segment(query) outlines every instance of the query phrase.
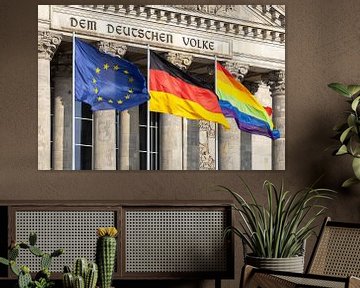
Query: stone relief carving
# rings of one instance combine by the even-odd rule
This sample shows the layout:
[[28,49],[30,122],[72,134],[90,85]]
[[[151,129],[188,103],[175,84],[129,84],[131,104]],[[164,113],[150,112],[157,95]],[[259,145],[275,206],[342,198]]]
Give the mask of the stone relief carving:
[[221,14],[227,13],[234,10],[236,5],[175,5],[178,7],[184,8],[190,10],[199,11],[207,13],[216,15]]
[[202,170],[215,170],[215,156],[210,150],[210,143],[215,144],[216,131],[214,122],[212,122],[204,120],[200,120],[199,123],[199,140],[200,154],[200,158],[199,169]]
[[105,41],[100,41],[96,43],[99,50],[100,51],[104,53],[108,54],[112,56],[116,56],[120,58],[122,58],[125,54],[127,50],[127,46],[118,43]]
[[[98,137],[99,141],[104,142],[106,142],[110,140],[111,138],[111,128],[110,128],[112,125],[111,121],[104,119],[106,120],[104,120],[99,117],[99,120],[96,122],[97,128]],[[99,111],[97,113],[99,114]],[[100,111],[100,112],[104,112],[102,111]]]
[[60,44],[62,39],[62,35],[53,33],[54,32],[46,31],[38,31],[38,57],[44,59],[51,60],[58,47]]
[[225,64],[225,68],[235,77],[240,81],[242,81],[249,70],[249,65],[244,64],[234,61],[227,61]]
[[215,138],[215,123],[213,122],[208,121],[204,120],[200,120],[199,123],[199,127],[200,131],[205,131],[207,134],[209,138]]
[[212,156],[210,152],[209,145],[208,143],[201,143],[199,144],[200,150],[200,167],[199,165],[200,170],[215,170],[215,160]]
[[192,55],[180,53],[173,52],[169,52],[166,56],[167,61],[168,61],[183,70],[184,70],[188,69],[191,64],[193,59]]

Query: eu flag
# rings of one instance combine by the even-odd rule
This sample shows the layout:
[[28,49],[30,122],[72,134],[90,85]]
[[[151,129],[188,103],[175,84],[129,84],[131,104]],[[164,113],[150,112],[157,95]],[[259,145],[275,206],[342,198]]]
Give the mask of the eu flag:
[[114,109],[122,111],[141,104],[148,101],[149,97],[146,86],[146,82],[144,77],[135,65],[123,59],[102,53],[93,46],[75,38],[75,98],[79,101],[87,103],[91,106],[93,111]]

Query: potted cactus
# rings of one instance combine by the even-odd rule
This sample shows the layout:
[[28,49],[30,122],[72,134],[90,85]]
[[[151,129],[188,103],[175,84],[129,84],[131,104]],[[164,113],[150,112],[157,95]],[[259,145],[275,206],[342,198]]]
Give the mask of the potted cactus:
[[64,267],[63,280],[63,288],[95,288],[97,283],[98,275],[98,269],[97,264],[92,262],[88,263],[87,259],[83,258],[78,258],[75,262],[73,271],[72,273],[70,267],[66,266]]
[[96,250],[96,261],[98,266],[99,272],[99,288],[111,288],[112,277],[114,270],[116,254],[116,248],[117,244],[116,237],[118,233],[117,229],[114,227],[101,227],[97,229],[97,237],[98,235]]
[[[18,288],[48,288],[53,286],[54,284],[50,279],[51,274],[49,269],[53,258],[59,256],[64,253],[63,249],[58,249],[51,253],[47,253],[43,252],[40,248],[36,246],[37,238],[36,233],[30,233],[29,239],[29,243],[20,242],[18,243],[14,242],[12,243],[8,252],[8,259],[0,257],[0,263],[5,265],[10,266],[11,271],[18,277]],[[35,276],[34,281],[31,276],[29,267],[25,265],[19,266],[16,262],[20,249],[25,249],[34,255],[41,258],[40,263],[41,269]]]

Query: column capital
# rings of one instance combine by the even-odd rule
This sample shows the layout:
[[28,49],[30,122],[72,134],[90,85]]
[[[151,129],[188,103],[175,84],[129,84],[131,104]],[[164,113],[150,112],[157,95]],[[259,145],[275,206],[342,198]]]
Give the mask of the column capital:
[[178,67],[182,70],[185,70],[189,68],[192,62],[193,58],[193,56],[189,54],[180,53],[176,52],[170,52],[166,54],[166,60]]
[[263,77],[264,82],[268,85],[269,85],[271,93],[278,93],[285,94],[285,71],[281,70],[275,70],[277,71],[272,71]]
[[260,84],[260,82],[256,82],[244,81],[243,84],[250,92],[250,93],[254,95],[258,91]]
[[43,59],[51,60],[53,56],[61,42],[62,38],[62,34],[58,34],[48,31],[44,30],[46,31],[38,31],[38,58]]
[[121,58],[124,57],[125,54],[127,50],[127,46],[125,45],[114,42],[106,41],[101,41],[97,42],[97,47],[99,50],[100,51],[107,54]]
[[235,77],[240,81],[242,81],[249,70],[249,65],[235,61],[228,61],[226,62],[225,63],[225,68]]

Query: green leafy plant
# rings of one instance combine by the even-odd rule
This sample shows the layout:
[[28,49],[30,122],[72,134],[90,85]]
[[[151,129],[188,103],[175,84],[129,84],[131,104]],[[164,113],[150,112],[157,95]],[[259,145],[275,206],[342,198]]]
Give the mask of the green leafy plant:
[[[8,253],[8,259],[0,257],[0,263],[9,266],[12,271],[18,278],[18,288],[51,288],[54,284],[50,279],[51,274],[49,270],[53,257],[57,257],[63,254],[63,249],[58,249],[51,253],[51,254],[43,252],[41,249],[36,246],[37,238],[36,233],[30,233],[29,239],[29,243],[19,242],[20,243],[13,242],[10,247]],[[29,267],[25,265],[19,266],[16,262],[20,249],[28,250],[29,252],[38,257],[40,257],[40,263],[41,269],[35,276],[34,281],[31,276]]]
[[351,106],[349,111],[346,111],[347,117],[346,122],[342,123],[333,128],[337,134],[336,135],[340,142],[334,154],[338,156],[347,154],[352,156],[352,166],[354,174],[354,177],[352,177],[343,182],[342,186],[345,187],[360,183],[360,107],[359,103],[360,99],[360,85],[346,85],[338,83],[332,83],[328,85],[328,86],[339,94],[347,98],[347,101]]
[[239,228],[234,226],[226,228],[225,235],[232,232],[243,240],[243,243],[249,247],[252,253],[251,255],[256,257],[275,258],[286,258],[301,255],[304,242],[313,233],[316,226],[314,222],[320,216],[324,214],[326,207],[318,204],[318,200],[325,199],[331,199],[334,191],[327,189],[323,189],[305,188],[293,193],[284,190],[283,183],[279,190],[275,185],[268,181],[264,181],[264,188],[267,193],[267,203],[266,207],[260,204],[255,198],[253,193],[243,180],[246,192],[251,198],[250,202],[246,201],[240,194],[224,186],[219,186],[224,190],[228,192],[235,198],[236,202],[232,207],[240,214]]

